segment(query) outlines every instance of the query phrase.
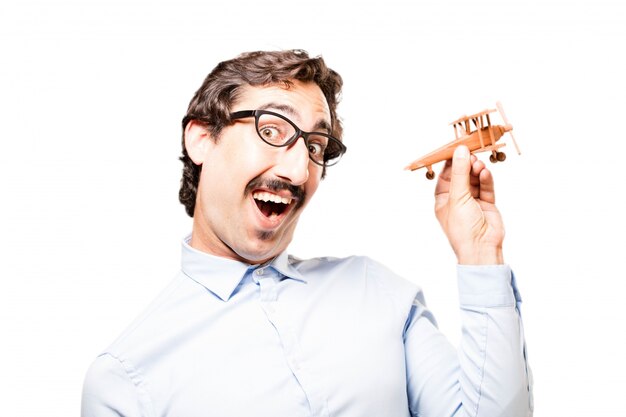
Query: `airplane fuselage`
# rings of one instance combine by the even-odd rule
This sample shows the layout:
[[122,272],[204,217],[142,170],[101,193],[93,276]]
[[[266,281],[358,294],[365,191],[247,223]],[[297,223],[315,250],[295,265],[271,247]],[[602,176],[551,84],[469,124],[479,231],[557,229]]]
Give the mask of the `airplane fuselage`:
[[[407,166],[406,169],[415,170],[425,167],[432,173],[432,165],[445,160],[451,159],[455,149],[460,145],[466,145],[471,152],[476,152],[491,151],[496,142],[502,137],[504,133],[512,129],[509,125],[504,126],[497,125],[493,126],[488,126],[472,132],[468,135],[463,136],[416,160]],[[504,144],[497,146],[499,147],[504,146]]]

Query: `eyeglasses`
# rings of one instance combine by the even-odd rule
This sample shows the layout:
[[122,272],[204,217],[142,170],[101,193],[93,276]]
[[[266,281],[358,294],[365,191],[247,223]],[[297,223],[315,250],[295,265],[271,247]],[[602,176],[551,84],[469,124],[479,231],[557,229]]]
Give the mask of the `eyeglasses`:
[[255,117],[255,122],[256,130],[260,138],[266,143],[275,147],[283,147],[288,146],[296,142],[300,137],[304,138],[309,154],[310,159],[315,163],[324,167],[335,165],[346,151],[346,146],[337,139],[328,134],[319,132],[306,132],[297,127],[291,120],[280,114],[271,111],[263,110],[244,110],[231,113],[230,116],[231,120],[251,117]]

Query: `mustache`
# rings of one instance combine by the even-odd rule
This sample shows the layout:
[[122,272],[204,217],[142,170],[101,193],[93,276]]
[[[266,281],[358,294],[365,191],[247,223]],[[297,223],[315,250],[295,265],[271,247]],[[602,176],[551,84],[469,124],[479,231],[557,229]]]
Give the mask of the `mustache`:
[[305,202],[306,193],[303,187],[297,186],[285,181],[277,179],[268,179],[260,177],[256,177],[247,184],[245,191],[245,195],[247,195],[255,189],[262,188],[275,192],[286,190],[296,199],[296,208],[300,207]]

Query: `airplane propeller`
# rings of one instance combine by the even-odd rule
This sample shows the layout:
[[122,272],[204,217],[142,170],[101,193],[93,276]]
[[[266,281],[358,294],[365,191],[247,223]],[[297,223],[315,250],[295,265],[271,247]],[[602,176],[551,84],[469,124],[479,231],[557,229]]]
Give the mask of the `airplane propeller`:
[[[496,106],[502,118],[506,125],[512,126],[509,122],[504,111],[502,104],[498,101],[496,104]],[[511,136],[511,138],[515,147],[517,151],[518,155],[521,155],[521,152],[519,148],[512,132],[512,130],[508,131],[508,132]]]

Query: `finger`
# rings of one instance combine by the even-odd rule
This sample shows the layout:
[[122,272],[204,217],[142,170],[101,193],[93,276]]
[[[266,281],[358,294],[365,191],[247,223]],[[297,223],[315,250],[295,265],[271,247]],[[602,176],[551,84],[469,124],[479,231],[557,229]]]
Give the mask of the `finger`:
[[439,175],[437,183],[435,190],[435,196],[443,193],[447,193],[449,190],[452,161],[447,159],[444,166]]
[[472,174],[473,176],[477,177],[479,176],[481,171],[485,168],[485,164],[480,160],[475,158],[473,158],[472,167]]
[[441,171],[439,176],[443,178],[447,181],[450,181],[451,170],[452,164],[452,160],[451,159],[447,160],[446,160],[444,165]]
[[479,178],[480,182],[480,191],[479,198],[483,201],[490,203],[495,204],[495,189],[493,177],[489,169],[485,168],[480,172]]
[[468,194],[470,189],[470,172],[471,168],[470,161],[470,154],[468,148],[462,145],[455,149],[452,162],[450,185],[450,197],[453,199],[458,199],[462,196]]
[[484,163],[476,158],[474,155],[471,155],[471,166],[470,183],[471,189],[470,187],[472,197],[477,198],[480,196],[480,182],[479,177],[480,173],[485,167]]

